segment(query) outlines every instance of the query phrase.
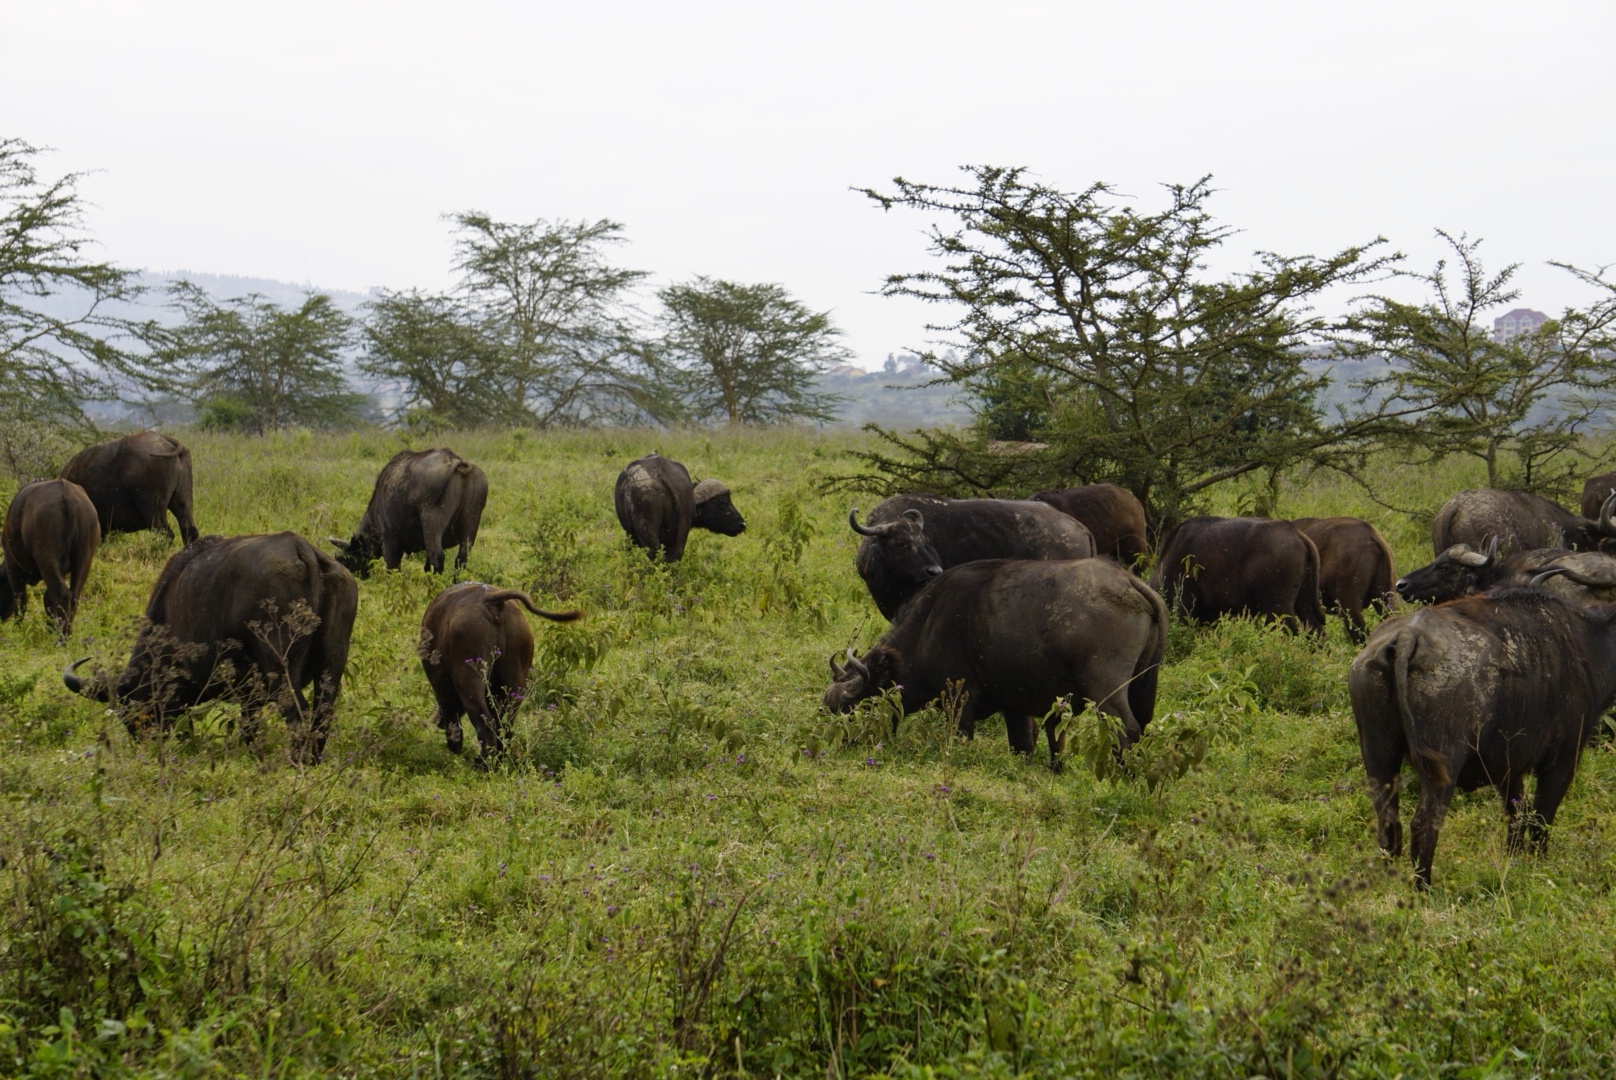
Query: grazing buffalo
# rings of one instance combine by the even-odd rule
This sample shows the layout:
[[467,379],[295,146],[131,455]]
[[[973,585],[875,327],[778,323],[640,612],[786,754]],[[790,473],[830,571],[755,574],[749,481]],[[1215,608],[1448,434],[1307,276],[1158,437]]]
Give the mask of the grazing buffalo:
[[1582,551],[1598,550],[1602,539],[1616,534],[1616,523],[1610,516],[1610,498],[1598,514],[1587,518],[1574,515],[1550,500],[1526,492],[1473,488],[1453,495],[1436,514],[1432,530],[1433,554],[1439,554],[1460,543],[1479,550],[1493,537],[1497,537],[1501,553],[1534,549],[1570,547]]
[[1371,606],[1384,615],[1392,595],[1395,576],[1393,556],[1385,540],[1370,523],[1354,517],[1297,518],[1292,523],[1317,547],[1319,558],[1319,594],[1324,609],[1338,612],[1346,624],[1348,635],[1355,643],[1362,644],[1365,638],[1363,611]]
[[[881,641],[862,658],[849,651],[845,668],[830,660],[834,680],[823,696],[827,710],[846,713],[859,701],[899,686],[904,713],[918,710],[957,683],[962,691],[958,727],[969,738],[978,718],[1003,712],[1012,750],[1030,755],[1036,747],[1038,723],[1059,699],[1068,698],[1075,709],[1092,700],[1100,711],[1121,720],[1123,748],[1135,742],[1152,718],[1167,629],[1167,609],[1158,594],[1108,559],[1067,561],[979,560],[952,568],[934,580],[907,605]],[[1045,726],[1053,764],[1058,768],[1065,741],[1052,718]]]
[[[276,705],[291,728],[294,760],[317,764],[322,755],[346,663],[358,598],[357,583],[348,571],[293,532],[275,534],[201,538],[169,559],[153,589],[128,664],[112,686],[103,677],[85,681],[75,674],[83,659],[63,671],[66,688],[99,701],[115,701],[123,710],[131,734],[137,737],[153,726],[162,731],[173,716],[200,703],[223,697],[242,704],[242,732],[249,741],[256,732],[257,713],[266,705]],[[314,686],[312,707],[303,691]]]
[[673,563],[681,560],[691,528],[700,528],[731,537],[744,533],[746,523],[731,501],[729,489],[720,481],[709,479],[694,484],[685,466],[653,452],[628,464],[620,473],[613,492],[617,518],[630,539],[654,560],[660,551],[665,562]]
[[1226,615],[1264,616],[1276,619],[1293,632],[1300,626],[1321,634],[1325,623],[1319,591],[1320,557],[1314,543],[1291,522],[1262,518],[1225,518],[1201,516],[1184,520],[1167,536],[1150,584],[1172,600],[1177,610],[1194,621],[1207,623]]
[[455,568],[464,567],[475,542],[489,487],[483,470],[447,449],[399,452],[382,468],[363,516],[350,541],[328,538],[338,550],[338,562],[363,577],[374,559],[381,558],[388,570],[398,570],[404,554],[425,551],[425,570],[442,574],[446,548],[458,545]]
[[174,438],[156,431],[145,431],[83,449],[64,466],[61,476],[83,488],[96,509],[102,537],[114,532],[130,532],[150,529],[174,536],[166,516],[172,512],[185,545],[197,540],[199,533],[193,517],[191,460],[189,450]]
[[[1616,604],[1573,605],[1537,587],[1506,587],[1383,621],[1350,667],[1348,683],[1381,848],[1394,857],[1402,851],[1402,828],[1398,808],[1402,765],[1409,761],[1420,778],[1420,799],[1413,817],[1411,852],[1418,886],[1428,888],[1438,833],[1455,788],[1470,791],[1491,783],[1503,799],[1512,851],[1525,839],[1539,851],[1575,772],[1580,751],[1596,733],[1601,715],[1616,702]],[[1523,779],[1529,772],[1538,778],[1531,806],[1524,805]]]
[[1616,557],[1600,552],[1575,552],[1563,548],[1526,550],[1499,557],[1497,538],[1493,538],[1481,552],[1463,544],[1453,546],[1427,565],[1410,572],[1396,583],[1396,590],[1403,599],[1423,603],[1440,603],[1507,584],[1523,585],[1540,576],[1551,569],[1555,576],[1540,582],[1541,587],[1575,602],[1616,600]]
[[857,507],[850,510],[849,525],[862,536],[855,564],[880,612],[889,619],[932,578],[955,566],[983,559],[1065,560],[1093,557],[1096,551],[1093,535],[1082,523],[1046,503],[1029,500],[957,499],[908,494],[892,496],[876,506],[863,526],[857,521]]
[[31,482],[16,493],[7,510],[0,531],[0,619],[22,615],[26,608],[28,585],[44,582],[44,608],[62,638],[68,635],[101,535],[96,509],[82,487],[70,481],[58,479]]
[[1030,497],[1034,500],[1046,503],[1079,521],[1090,530],[1098,554],[1114,558],[1125,567],[1130,567],[1149,550],[1144,507],[1134,495],[1116,484],[1100,483],[1061,489],[1040,491]]
[[461,714],[469,717],[478,736],[482,758],[497,754],[502,747],[501,731],[522,701],[533,659],[534,638],[520,607],[549,620],[568,622],[582,616],[578,610],[554,613],[538,609],[526,592],[508,589],[499,590],[478,582],[464,582],[443,590],[429,603],[422,620],[418,652],[437,703],[437,722],[444,732],[451,752],[460,753],[463,743]]
[[1607,472],[1591,477],[1585,482],[1580,503],[1581,514],[1584,518],[1596,520],[1601,517],[1601,510],[1605,503],[1616,490],[1616,472]]

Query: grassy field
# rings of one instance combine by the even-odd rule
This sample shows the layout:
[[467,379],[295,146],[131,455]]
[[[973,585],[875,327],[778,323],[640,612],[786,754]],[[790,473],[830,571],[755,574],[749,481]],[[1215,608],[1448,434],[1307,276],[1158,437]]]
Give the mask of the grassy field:
[[[135,744],[108,711],[61,688],[62,662],[84,654],[121,666],[148,588],[174,547],[155,535],[115,536],[102,547],[71,643],[58,648],[34,599],[26,621],[0,625],[0,919],[0,1074],[215,1076],[1152,1076],[1609,1075],[1616,1071],[1616,825],[1616,757],[1605,744],[1588,753],[1544,857],[1508,858],[1495,796],[1458,797],[1438,848],[1433,891],[1417,897],[1406,866],[1377,854],[1344,682],[1353,649],[1334,624],[1323,646],[1237,622],[1199,633],[1176,627],[1140,778],[1100,778],[1080,759],[1059,773],[1011,755],[997,720],[961,742],[935,709],[892,728],[877,702],[844,719],[819,710],[832,650],[874,642],[884,625],[854,572],[847,497],[816,494],[858,435],[613,432],[570,435],[474,434],[445,441],[488,471],[492,496],[466,577],[531,589],[542,603],[588,611],[572,628],[535,621],[539,661],[507,758],[488,773],[446,751],[414,650],[421,611],[442,585],[414,562],[363,581],[352,655],[325,764],[296,771],[278,721],[248,748],[225,705],[198,710],[169,739]],[[295,530],[317,541],[350,532],[396,439],[383,433],[243,439],[190,434],[203,532]],[[730,485],[750,528],[738,539],[695,533],[684,564],[665,571],[626,546],[610,504],[621,464],[654,448]],[[1282,512],[1361,514],[1382,528],[1404,569],[1427,561],[1427,533],[1342,483],[1293,481]],[[1458,468],[1440,474],[1386,473],[1383,497],[1427,510],[1476,478]],[[1248,505],[1253,492],[1228,488],[1222,511]]]

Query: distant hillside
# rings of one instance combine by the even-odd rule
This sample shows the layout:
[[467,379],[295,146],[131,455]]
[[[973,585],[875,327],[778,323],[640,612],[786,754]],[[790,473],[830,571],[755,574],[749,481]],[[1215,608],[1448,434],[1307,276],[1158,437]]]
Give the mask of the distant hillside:
[[972,415],[960,390],[952,385],[928,386],[937,373],[922,368],[912,367],[894,372],[861,372],[849,364],[825,374],[820,380],[821,389],[847,398],[835,427],[857,427],[873,422],[885,427],[907,430],[919,427],[962,426],[970,422]]

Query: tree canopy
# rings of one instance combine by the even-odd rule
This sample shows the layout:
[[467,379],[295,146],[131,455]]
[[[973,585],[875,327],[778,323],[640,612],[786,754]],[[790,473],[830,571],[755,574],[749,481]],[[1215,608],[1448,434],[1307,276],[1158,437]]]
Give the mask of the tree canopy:
[[840,397],[816,391],[816,375],[830,365],[851,358],[827,312],[814,312],[777,284],[748,285],[700,276],[687,283],[669,286],[657,292],[663,308],[658,349],[681,372],[687,407],[696,420],[724,419],[731,424],[765,424],[796,420],[831,421]]
[[[1234,477],[1362,452],[1380,417],[1328,418],[1315,403],[1324,378],[1305,364],[1329,324],[1309,306],[1325,290],[1385,273],[1395,256],[1381,253],[1378,238],[1322,258],[1259,252],[1248,271],[1219,276],[1207,261],[1233,234],[1209,214],[1210,179],[1168,187],[1166,209],[1137,211],[1101,182],[1074,194],[1031,180],[1023,169],[966,167],[964,184],[939,186],[895,179],[890,189],[864,193],[885,210],[908,209],[931,216],[930,247],[940,262],[931,269],[889,276],[882,292],[932,303],[947,315],[927,327],[959,352],[927,351],[924,359],[985,402],[976,431],[965,437],[933,432],[906,439],[887,431],[888,450],[865,455],[865,478],[914,489],[1015,493],[1050,485],[1111,480],[1134,492],[1158,521],[1176,519],[1202,491]],[[1008,455],[989,441],[1009,436],[1037,444]]]
[[403,399],[398,418],[407,426],[422,428],[473,428],[507,413],[500,377],[501,350],[482,331],[463,302],[452,296],[411,292],[390,292],[368,305],[363,331],[364,353],[358,364],[362,373],[398,386]]

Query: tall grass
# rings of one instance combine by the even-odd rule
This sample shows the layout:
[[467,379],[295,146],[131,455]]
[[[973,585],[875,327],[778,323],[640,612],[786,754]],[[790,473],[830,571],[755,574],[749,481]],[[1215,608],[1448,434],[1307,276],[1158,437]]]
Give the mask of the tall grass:
[[[574,627],[539,623],[535,676],[504,760],[485,773],[446,751],[414,649],[420,612],[442,584],[414,562],[363,581],[352,656],[325,765],[293,769],[283,727],[243,745],[232,705],[199,709],[164,739],[135,743],[102,707],[67,694],[56,675],[69,657],[120,665],[151,582],[173,548],[152,535],[114,536],[103,545],[70,644],[60,649],[38,612],[0,632],[0,1070],[20,1075],[462,1076],[1599,1075],[1616,1068],[1609,948],[1616,926],[1615,762],[1607,748],[1590,751],[1544,857],[1508,857],[1497,801],[1486,793],[1455,800],[1428,898],[1376,850],[1343,677],[1354,650],[1334,624],[1322,645],[1245,623],[1174,631],[1154,725],[1132,775],[1016,759],[995,722],[968,743],[950,737],[942,706],[893,723],[878,701],[843,719],[819,711],[832,651],[873,641],[884,626],[854,573],[845,499],[815,494],[859,437],[791,432],[471,434],[443,440],[488,471],[492,497],[467,575],[588,611]],[[190,434],[204,532],[295,530],[315,540],[350,533],[396,437],[371,432],[248,439]],[[624,543],[610,504],[621,464],[654,448],[730,485],[750,528],[736,540],[697,532],[681,566],[655,567]],[[1430,550],[1424,527],[1337,481],[1299,478],[1282,490],[1283,514],[1352,513],[1375,521],[1406,568]],[[1457,467],[1423,476],[1387,472],[1383,500],[1428,511],[1474,478]],[[1225,512],[1252,493],[1230,487]]]

